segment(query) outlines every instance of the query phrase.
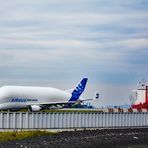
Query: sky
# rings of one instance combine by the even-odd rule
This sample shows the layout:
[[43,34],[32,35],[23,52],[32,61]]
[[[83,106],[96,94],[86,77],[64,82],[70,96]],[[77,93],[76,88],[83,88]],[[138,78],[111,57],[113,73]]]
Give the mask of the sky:
[[23,1],[17,0],[9,1],[11,0],[0,0],[1,5],[0,10],[0,86],[7,85],[52,86],[64,90],[72,88],[84,77],[88,77],[88,84],[83,96],[87,98],[92,98],[96,90],[98,90],[100,94],[100,100],[94,104],[100,105],[121,104],[130,103],[129,98],[131,91],[142,78],[148,80],[148,0],[63,0],[27,0]]

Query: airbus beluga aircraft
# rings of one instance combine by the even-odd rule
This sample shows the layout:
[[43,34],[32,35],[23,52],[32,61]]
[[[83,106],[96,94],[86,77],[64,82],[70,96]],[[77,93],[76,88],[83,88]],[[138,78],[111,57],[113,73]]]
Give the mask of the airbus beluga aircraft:
[[83,92],[85,88],[87,82],[87,78],[83,78],[80,82],[72,91],[72,92],[60,90],[55,88],[47,87],[41,87],[21,86],[4,86],[0,88],[0,110],[17,110],[27,108],[31,111],[38,111],[42,109],[48,109],[52,108],[53,105],[55,108],[60,106],[62,109],[62,107],[74,104],[78,101],[85,101],[89,100],[87,99],[80,98],[80,96]]

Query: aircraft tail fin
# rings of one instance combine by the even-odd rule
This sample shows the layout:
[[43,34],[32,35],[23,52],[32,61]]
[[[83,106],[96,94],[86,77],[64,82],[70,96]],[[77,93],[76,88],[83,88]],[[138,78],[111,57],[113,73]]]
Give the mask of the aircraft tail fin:
[[85,88],[88,78],[83,78],[79,84],[75,87],[71,94],[72,94],[72,95],[69,101],[77,101],[77,98],[78,100],[80,96],[83,92]]

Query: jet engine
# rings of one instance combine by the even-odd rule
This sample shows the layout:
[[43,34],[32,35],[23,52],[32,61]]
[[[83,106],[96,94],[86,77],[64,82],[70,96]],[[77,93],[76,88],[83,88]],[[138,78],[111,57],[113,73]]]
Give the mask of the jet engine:
[[38,105],[31,105],[30,107],[29,105],[29,110],[32,111],[40,111],[41,109],[42,108]]

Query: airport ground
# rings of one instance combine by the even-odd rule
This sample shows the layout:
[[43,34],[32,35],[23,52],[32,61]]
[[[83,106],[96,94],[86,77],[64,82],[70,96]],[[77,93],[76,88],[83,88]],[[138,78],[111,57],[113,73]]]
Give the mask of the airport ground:
[[135,129],[101,129],[93,130],[73,131],[68,131],[60,132],[56,134],[48,135],[43,135],[30,138],[20,139],[22,140],[2,141],[0,143],[0,148],[42,148],[70,148],[108,148],[106,147],[115,148],[128,148],[126,147],[133,148],[147,148],[148,146],[148,128],[140,128]]

